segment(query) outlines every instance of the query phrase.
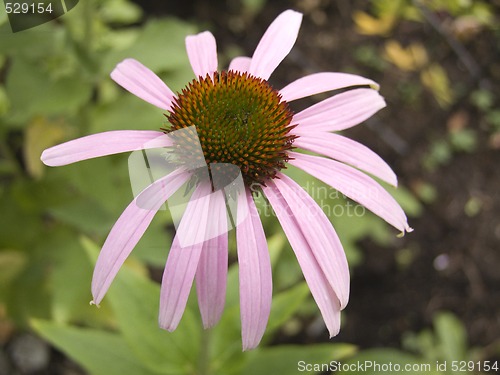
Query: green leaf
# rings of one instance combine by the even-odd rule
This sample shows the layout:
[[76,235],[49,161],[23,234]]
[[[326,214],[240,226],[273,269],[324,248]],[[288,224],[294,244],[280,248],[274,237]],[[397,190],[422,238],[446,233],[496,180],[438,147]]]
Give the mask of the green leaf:
[[9,98],[8,98],[4,87],[2,86],[4,85],[0,85],[0,117],[4,116],[8,111],[10,107],[10,103]]
[[467,344],[467,335],[464,327],[460,320],[458,320],[452,313],[438,313],[434,319],[434,326],[437,338],[440,344],[440,348],[443,356],[443,360],[447,360],[449,362],[459,360],[466,360]]
[[40,258],[39,254],[29,254],[29,261],[16,278],[12,280],[6,292],[6,301],[8,313],[11,318],[18,326],[23,327],[27,324],[28,319],[35,317],[42,318],[48,318],[50,314],[50,295],[46,271],[48,267],[48,262]]
[[64,39],[64,29],[54,27],[54,23],[46,23],[31,29],[26,30],[17,33],[13,33],[8,22],[0,26],[0,54],[5,54],[11,56],[22,56],[35,59],[40,57],[49,55],[61,47],[61,43]]
[[70,225],[83,232],[88,233],[104,235],[111,229],[114,221],[113,217],[104,209],[100,203],[88,198],[80,197],[76,197],[74,201],[63,204],[49,209],[48,211],[53,218]]
[[309,288],[305,282],[301,282],[301,283],[290,289],[280,293],[273,297],[270,316],[268,325],[266,329],[266,335],[277,329],[287,321],[292,316],[293,316],[302,305],[309,294]]
[[395,188],[386,184],[382,184],[394,198],[401,206],[408,216],[417,217],[421,215],[423,210],[422,206],[418,199],[409,190],[402,186]]
[[133,45],[127,49],[110,53],[103,63],[102,67],[103,71],[109,72],[114,68],[117,63],[126,58],[135,58],[154,72],[158,73],[161,71],[174,70],[180,67],[189,65],[185,48],[185,38],[188,34],[192,34],[196,31],[193,26],[185,22],[172,18],[164,18],[162,19],[152,19],[145,25],[141,33]]
[[[87,199],[89,205],[97,204],[102,207],[96,210],[109,212],[113,221],[117,218],[134,197],[131,192],[126,160],[127,155],[124,154],[88,160],[59,168],[49,168],[46,174],[46,178],[51,178],[57,180],[66,186],[65,190],[71,190],[73,195],[73,200],[75,200],[75,192],[84,199]],[[65,200],[65,204],[71,204],[71,200]],[[106,232],[106,227],[101,229]],[[60,204],[52,204],[57,207]],[[73,212],[76,216],[79,212]],[[108,226],[107,230],[112,229]]]
[[311,371],[301,368],[309,364],[328,364],[332,361],[337,361],[353,354],[356,350],[355,346],[348,344],[318,344],[316,345],[301,346],[295,345],[285,345],[260,349],[256,350],[249,359],[242,372],[242,375],[251,375],[255,374],[264,375],[287,374],[287,375],[298,374],[312,374],[321,373],[325,371],[320,369]]
[[491,91],[483,89],[481,89],[473,92],[470,97],[471,102],[479,109],[485,111],[486,111],[492,107],[494,103],[495,98],[493,93]]
[[8,19],[7,14],[4,8],[2,7],[0,7],[0,25],[4,24]]
[[151,368],[159,371],[164,370],[170,372],[186,372],[196,368],[197,356],[199,349],[199,331],[201,324],[195,320],[190,311],[186,309],[182,320],[175,332],[168,332],[158,327],[159,296],[159,286],[148,280],[142,278],[126,269],[123,269],[110,291],[109,296],[110,301],[124,335],[129,344],[139,358]]
[[287,239],[283,231],[278,231],[267,240],[270,257],[272,268],[274,268],[278,262],[281,254],[287,243]]
[[167,253],[166,249],[168,249],[172,241],[170,232],[166,228],[166,224],[170,222],[170,217],[163,211],[159,211],[139,242],[136,246],[132,255],[137,259],[150,265],[161,268],[164,267],[167,257]]
[[32,320],[32,326],[36,332],[55,346],[60,350],[80,364],[92,375],[154,375],[159,373],[148,370],[140,363],[131,350],[119,335],[106,332],[88,329],[71,327],[57,324],[48,321],[38,320]]
[[246,11],[247,11],[251,14],[256,14],[263,8],[266,3],[266,0],[243,0],[242,2]]
[[[197,365],[197,358],[199,351],[199,331],[197,327],[201,328],[201,323],[196,320],[191,312],[187,308],[179,327],[171,333],[161,329],[158,326],[159,296],[159,285],[135,273],[125,265],[119,272],[112,285],[106,297],[110,302],[120,328],[127,343],[140,361],[152,371],[171,373],[186,373],[193,372]],[[81,242],[92,257],[96,256],[98,248],[88,240]]]
[[125,93],[112,103],[93,107],[90,113],[90,120],[91,118],[89,133],[94,133],[113,130],[158,130],[164,125],[166,120],[161,111],[129,93]]
[[91,298],[91,290],[92,268],[88,262],[88,258],[82,246],[78,242],[73,232],[67,236],[65,242],[62,238],[57,249],[64,249],[64,251],[56,251],[53,271],[51,275],[52,292],[51,309],[53,321],[59,323],[79,322],[77,323],[88,322],[94,325],[100,323],[109,323],[111,314],[109,309],[104,308],[96,309],[89,305]]
[[67,131],[66,127],[63,123],[57,122],[51,122],[44,118],[37,118],[29,124],[25,132],[24,144],[23,151],[26,167],[31,176],[37,178],[41,178],[45,169],[40,159],[43,150],[54,145],[63,139]]
[[42,229],[42,222],[39,216],[39,207],[35,206],[36,202],[33,199],[33,195],[38,192],[32,189],[37,185],[30,181],[22,180],[19,180],[6,188],[0,195],[0,212],[7,214],[6,220],[2,220],[2,225],[0,225],[0,247],[5,248],[23,249],[29,246],[34,241],[38,241],[43,232]]
[[0,250],[0,287],[2,288],[13,279],[23,270],[26,265],[27,261],[27,257],[24,253],[20,251],[10,250]]
[[439,105],[443,108],[447,108],[453,103],[454,99],[454,92],[451,86],[449,78],[446,71],[439,63],[433,63],[423,70],[420,75],[422,84],[429,89],[434,96]]
[[89,100],[91,95],[91,86],[77,75],[70,77],[66,77],[59,79],[51,79],[46,72],[40,69],[39,63],[30,62],[21,58],[14,58],[12,64],[8,72],[6,87],[6,91],[11,103],[11,109],[9,122],[20,123],[25,122],[35,115],[73,114],[78,108]]
[[238,267],[236,263],[228,269],[227,283],[226,300],[224,311],[220,321],[215,327],[211,329],[211,365],[214,373],[219,374],[238,374],[246,354],[242,352],[239,294]]
[[469,129],[461,129],[461,130],[453,132],[449,135],[451,144],[455,150],[460,151],[468,152],[472,152],[476,149],[478,142],[478,136],[475,130]]
[[139,6],[132,2],[123,0],[112,0],[110,1],[103,2],[103,4],[99,11],[100,17],[107,23],[130,24],[137,22],[142,18],[142,10]]

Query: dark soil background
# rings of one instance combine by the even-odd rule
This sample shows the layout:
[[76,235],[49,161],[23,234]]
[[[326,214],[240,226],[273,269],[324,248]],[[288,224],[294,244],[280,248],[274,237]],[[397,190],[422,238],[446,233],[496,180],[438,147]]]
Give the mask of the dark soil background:
[[[433,17],[444,24],[447,14],[431,14],[427,22],[400,22],[390,36],[403,44],[417,40],[425,45],[432,60],[442,65],[447,72],[452,84],[460,83],[462,89],[454,103],[444,110],[429,93],[424,91],[409,105],[404,102],[397,88],[402,81],[419,86],[418,74],[402,72],[390,65],[382,72],[358,61],[354,53],[362,46],[381,47],[387,38],[376,36],[364,36],[356,33],[352,15],[355,10],[369,11],[368,2],[339,0],[269,1],[254,17],[244,12],[244,8],[239,1],[216,2],[190,1],[163,3],[151,0],[139,3],[148,14],[171,14],[207,26],[216,36],[219,51],[226,51],[235,45],[240,46],[247,55],[251,55],[262,34],[273,19],[288,7],[305,13],[298,41],[292,52],[272,76],[271,82],[279,88],[305,74],[321,71],[340,71],[355,72],[373,79],[381,84],[381,91],[389,106],[364,125],[350,130],[348,135],[372,148],[394,168],[401,184],[418,194],[423,182],[436,188],[437,198],[429,203],[422,202],[424,209],[422,216],[409,220],[415,231],[404,238],[404,247],[411,250],[413,261],[403,270],[397,261],[397,248],[381,247],[370,241],[362,242],[365,260],[353,273],[350,302],[347,308],[346,323],[337,339],[341,342],[352,342],[367,348],[387,346],[400,347],[402,334],[409,331],[416,332],[431,326],[434,313],[444,310],[455,313],[465,323],[471,346],[489,347],[494,358],[500,335],[500,203],[499,142],[486,127],[481,113],[470,102],[470,94],[477,89],[487,89],[499,95],[500,47],[498,31],[483,30],[470,39],[460,43],[469,56],[476,71],[470,72],[465,65],[463,58],[456,53],[440,28],[432,25]],[[456,152],[448,162],[431,170],[423,167],[423,162],[430,149],[432,141],[445,138],[458,119],[463,120],[461,125],[473,129],[477,135],[477,146],[473,152]],[[466,204],[472,199],[481,206],[476,212],[467,214]],[[303,334],[295,339],[307,342],[312,339]],[[495,7],[499,15],[500,4],[497,0]]]

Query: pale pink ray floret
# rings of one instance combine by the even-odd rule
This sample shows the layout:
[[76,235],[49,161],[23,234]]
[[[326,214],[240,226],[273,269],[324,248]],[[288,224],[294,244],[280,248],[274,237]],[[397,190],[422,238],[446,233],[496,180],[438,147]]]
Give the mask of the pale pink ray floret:
[[[325,92],[349,88],[294,115],[291,124],[296,125],[289,133],[296,136],[294,146],[323,156],[308,155],[294,151],[288,153],[288,163],[303,170],[364,206],[402,232],[411,232],[405,214],[399,205],[371,175],[394,186],[398,184],[394,172],[377,154],[357,142],[335,133],[361,123],[385,106],[385,102],[378,92],[378,85],[369,79],[352,74],[324,72],[303,77],[278,90],[283,100],[288,102]],[[175,330],[182,317],[194,279],[204,328],[210,328],[218,322],[223,312],[225,298],[228,262],[227,203],[222,190],[211,192],[208,186],[199,183],[195,188],[180,222],[167,259],[161,286],[159,321],[161,327],[170,331]],[[328,217],[303,188],[282,172],[278,172],[277,176],[260,187],[273,209],[292,247],[313,297],[319,308],[331,337],[337,334],[340,328],[340,312],[347,304],[349,297],[349,269],[342,245]],[[272,284],[271,264],[265,234],[250,188],[246,186],[237,196],[236,234],[239,271],[240,305],[243,350],[255,348],[262,339],[271,310]],[[100,303],[117,273],[165,201],[192,178],[192,171],[178,168],[145,188],[128,206],[114,225],[103,246],[95,266],[92,284],[93,303]],[[160,131],[108,131],[78,139],[44,150],[41,159],[48,166],[60,166],[96,157],[151,148],[170,148],[173,144],[172,138]],[[258,44],[252,57],[236,57],[230,64],[229,69],[267,80],[290,51],[297,38],[302,18],[300,13],[287,9],[269,27]],[[134,59],[125,59],[111,73],[112,79],[134,95],[166,111],[171,111],[176,95],[156,74]],[[212,76],[218,69],[216,42],[212,34],[207,31],[186,38],[187,54],[196,77]],[[197,239],[187,245],[181,240],[188,237]]]

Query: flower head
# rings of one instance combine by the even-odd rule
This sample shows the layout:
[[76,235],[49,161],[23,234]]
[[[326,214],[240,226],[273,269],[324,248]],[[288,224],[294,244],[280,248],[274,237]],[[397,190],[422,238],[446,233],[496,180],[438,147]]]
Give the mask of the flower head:
[[[302,17],[300,13],[289,10],[279,15],[264,34],[252,57],[236,57],[226,71],[218,71],[216,43],[211,33],[205,32],[186,38],[187,53],[196,78],[177,95],[155,74],[136,60],[126,59],[117,66],[110,76],[120,85],[138,97],[166,111],[168,126],[158,131],[112,131],[84,137],[45,150],[41,157],[46,165],[59,166],[95,157],[140,149],[161,148],[168,152],[165,161],[173,165],[174,171],[158,179],[138,194],[116,222],[103,246],[95,268],[92,284],[93,302],[99,304],[116,274],[164,202],[186,183],[191,186],[192,194],[178,225],[163,274],[159,319],[160,327],[173,331],[181,319],[193,281],[196,280],[198,300],[204,328],[212,327],[220,319],[224,306],[228,260],[228,229],[231,223],[236,225],[243,349],[251,349],[258,345],[264,333],[270,311],[272,292],[271,267],[265,234],[253,198],[253,192],[258,191],[265,195],[276,214],[301,266],[305,279],[320,310],[331,336],[337,335],[340,327],[340,311],[347,305],[349,293],[349,270],[341,243],[328,218],[312,198],[295,182],[281,171],[289,164],[300,168],[366,207],[402,232],[411,231],[403,211],[393,198],[366,172],[393,185],[397,184],[395,174],[381,158],[363,145],[333,132],[357,125],[385,106],[376,82],[351,74],[325,72],[308,75],[277,91],[268,82],[270,75],[290,51],[297,37]],[[294,114],[288,104],[294,100],[316,94],[346,88],[352,88]],[[232,199],[236,205],[235,215],[226,215]],[[312,151],[322,157],[297,152],[294,148]]]

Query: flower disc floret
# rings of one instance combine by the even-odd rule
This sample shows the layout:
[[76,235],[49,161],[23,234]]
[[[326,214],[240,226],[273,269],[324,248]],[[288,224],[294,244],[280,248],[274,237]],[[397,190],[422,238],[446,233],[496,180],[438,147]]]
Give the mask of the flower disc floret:
[[[212,168],[219,163],[228,163],[238,166],[247,185],[257,183],[263,185],[285,166],[295,135],[288,134],[294,126],[290,125],[293,114],[286,102],[281,100],[281,95],[264,80],[245,73],[230,71],[223,71],[193,81],[179,93],[173,103],[171,112],[167,117],[171,126],[165,131],[173,135],[175,151],[179,161],[187,166],[198,165],[201,157],[196,151],[199,141],[206,164]],[[196,126],[197,137],[187,136],[175,137],[174,131],[186,128]]]

